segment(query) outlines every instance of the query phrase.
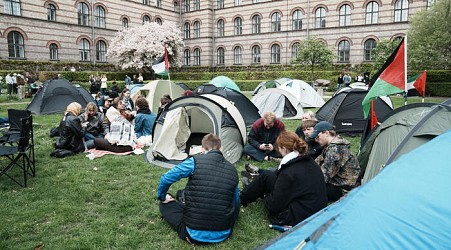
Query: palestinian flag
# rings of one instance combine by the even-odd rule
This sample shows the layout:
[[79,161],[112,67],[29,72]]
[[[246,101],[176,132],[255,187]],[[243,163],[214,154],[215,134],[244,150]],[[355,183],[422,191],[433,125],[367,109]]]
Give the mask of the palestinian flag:
[[425,96],[426,76],[427,75],[426,70],[422,73],[420,73],[414,76],[413,76],[407,80],[407,90],[414,89],[416,89],[419,94],[424,97]]
[[400,93],[405,91],[405,61],[404,38],[392,54],[387,60],[381,69],[373,78],[371,82],[374,83],[367,94],[362,102],[363,109],[364,113],[364,117],[367,118],[369,114],[370,108],[370,102],[377,97]]
[[164,56],[163,56],[154,62],[154,64],[152,67],[155,73],[156,74],[164,76],[168,76],[169,72],[169,71],[168,52],[166,47],[165,46],[165,51]]

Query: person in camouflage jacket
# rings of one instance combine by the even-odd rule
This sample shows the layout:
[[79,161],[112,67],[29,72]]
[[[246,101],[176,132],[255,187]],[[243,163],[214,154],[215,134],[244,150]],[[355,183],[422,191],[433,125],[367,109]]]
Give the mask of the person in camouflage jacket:
[[333,202],[342,197],[345,192],[350,190],[356,186],[357,181],[360,171],[359,162],[351,150],[350,142],[336,134],[336,133],[333,127],[330,123],[323,121],[315,125],[314,131],[310,137],[315,139],[321,146],[325,146],[322,152],[315,160],[320,166],[324,176],[326,184],[328,199],[329,202]]

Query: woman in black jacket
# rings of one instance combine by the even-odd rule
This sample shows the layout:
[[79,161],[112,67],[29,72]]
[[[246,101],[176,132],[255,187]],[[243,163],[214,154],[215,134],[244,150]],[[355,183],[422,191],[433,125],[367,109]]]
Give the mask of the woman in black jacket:
[[240,196],[242,205],[246,205],[257,200],[260,197],[264,197],[264,203],[269,215],[272,224],[286,226],[293,226],[302,221],[323,208],[327,205],[326,187],[321,169],[309,155],[307,144],[294,133],[289,131],[285,131],[280,133],[276,141],[276,147],[278,151],[283,157],[281,162],[276,171],[268,170],[258,170],[258,176],[248,185],[243,189]]
[[85,149],[83,141],[84,134],[84,130],[81,123],[79,116],[82,110],[82,108],[80,104],[76,102],[71,102],[67,107],[65,114],[60,123],[59,128],[59,137],[55,144],[55,149],[64,149],[69,150],[75,153],[83,152]]

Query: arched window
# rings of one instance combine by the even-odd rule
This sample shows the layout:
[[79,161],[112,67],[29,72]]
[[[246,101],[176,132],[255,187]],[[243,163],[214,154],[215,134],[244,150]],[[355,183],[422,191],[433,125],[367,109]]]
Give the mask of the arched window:
[[374,24],[378,23],[378,17],[379,5],[377,2],[373,1],[372,1],[368,3],[366,7],[366,24]]
[[49,48],[50,52],[50,60],[58,60],[58,47],[55,43],[51,43],[53,44],[50,44]]
[[260,64],[261,60],[261,51],[260,46],[256,45],[255,44],[252,48],[252,63],[256,64]]
[[16,31],[11,31],[13,32],[8,33],[7,39],[8,45],[9,57],[12,58],[25,58],[24,47],[24,40],[22,34]]
[[408,0],[397,0],[395,4],[395,14],[394,12],[395,18],[394,16],[395,22],[403,22],[408,20]]
[[194,50],[194,64],[195,66],[199,66],[201,64],[200,57],[200,50],[201,49],[197,48],[195,49]]
[[275,44],[271,46],[271,63],[280,63],[280,46],[277,44]]
[[217,64],[220,65],[224,65],[225,61],[225,53],[224,48],[218,48],[217,51]]
[[102,62],[106,62],[107,61],[106,57],[107,51],[106,43],[105,42],[100,40],[100,41],[97,42],[96,47],[96,61]]
[[87,4],[85,3],[80,3],[79,2],[77,11],[78,15],[78,24],[80,25],[87,26],[91,25],[89,23],[89,8]]
[[155,20],[156,23],[160,25],[162,25],[163,22],[161,18],[157,17]]
[[341,5],[339,12],[339,26],[347,26],[351,25],[351,9],[350,5],[346,4],[342,6]]
[[292,59],[296,59],[297,57],[298,48],[300,44],[299,42],[295,42],[297,43],[293,43],[293,45],[291,47],[291,57]]
[[183,65],[186,66],[190,65],[190,53],[189,49],[185,49],[184,51],[183,58]]
[[254,15],[252,18],[252,32],[253,34],[257,34],[261,32],[261,19],[259,15]]
[[194,32],[194,36],[195,38],[199,38],[200,36],[200,23],[199,21],[195,21],[193,26]]
[[238,46],[237,45],[234,49],[234,63],[235,65],[242,64],[242,48]]
[[217,36],[219,37],[223,37],[224,35],[224,21],[225,20],[221,19],[219,21],[218,19],[217,26]]
[[189,39],[190,37],[190,25],[187,21],[185,24],[184,22],[184,31],[183,33],[184,39]]
[[129,25],[129,22],[127,18],[122,18],[122,27],[124,30],[128,29]]
[[234,31],[235,35],[241,35],[242,33],[242,19],[239,17],[238,17],[234,19]]
[[293,12],[292,17],[292,29],[295,30],[301,30],[302,28],[302,12],[299,10],[297,10]]
[[104,28],[106,27],[105,20],[105,10],[104,8],[100,6],[96,6],[95,11],[95,27]]
[[315,21],[316,26],[314,27],[319,28],[325,28],[326,26],[326,11],[324,7],[321,7],[317,9],[315,13],[315,17],[316,23]]
[[90,44],[88,40],[83,38],[83,39],[80,40],[79,47],[80,61],[89,61],[90,59],[90,52],[89,54],[90,48]]
[[349,41],[345,40],[343,40],[339,42],[338,47],[338,61],[341,62],[349,62],[350,54],[350,45]]
[[376,39],[369,39],[365,41],[364,46],[364,61],[374,61],[374,56],[373,51],[376,47],[377,43],[375,40]]
[[51,4],[48,4],[47,9],[47,17],[49,21],[56,21],[56,9],[55,5]]
[[278,12],[276,12],[271,15],[271,31],[273,32],[277,32],[281,31],[281,14]]
[[4,13],[6,14],[19,16],[21,15],[21,11],[20,0],[4,0]]
[[142,18],[142,22],[143,24],[148,23],[152,22],[151,21],[151,20],[150,16],[146,15],[145,14]]

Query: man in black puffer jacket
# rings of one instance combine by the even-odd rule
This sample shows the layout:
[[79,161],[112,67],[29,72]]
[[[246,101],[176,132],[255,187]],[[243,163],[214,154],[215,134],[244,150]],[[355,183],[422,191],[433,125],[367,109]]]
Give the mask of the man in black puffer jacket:
[[[235,222],[239,213],[239,203],[238,176],[235,167],[225,159],[220,151],[221,145],[221,141],[216,135],[208,134],[202,139],[202,154],[190,158],[179,164],[163,175],[162,175],[158,189],[157,198],[161,201],[160,206],[160,211],[163,217],[179,235],[180,238],[191,243],[213,243],[222,242],[230,236]],[[167,192],[170,186],[182,178],[189,178],[188,182],[184,191],[184,202],[177,201]]]

